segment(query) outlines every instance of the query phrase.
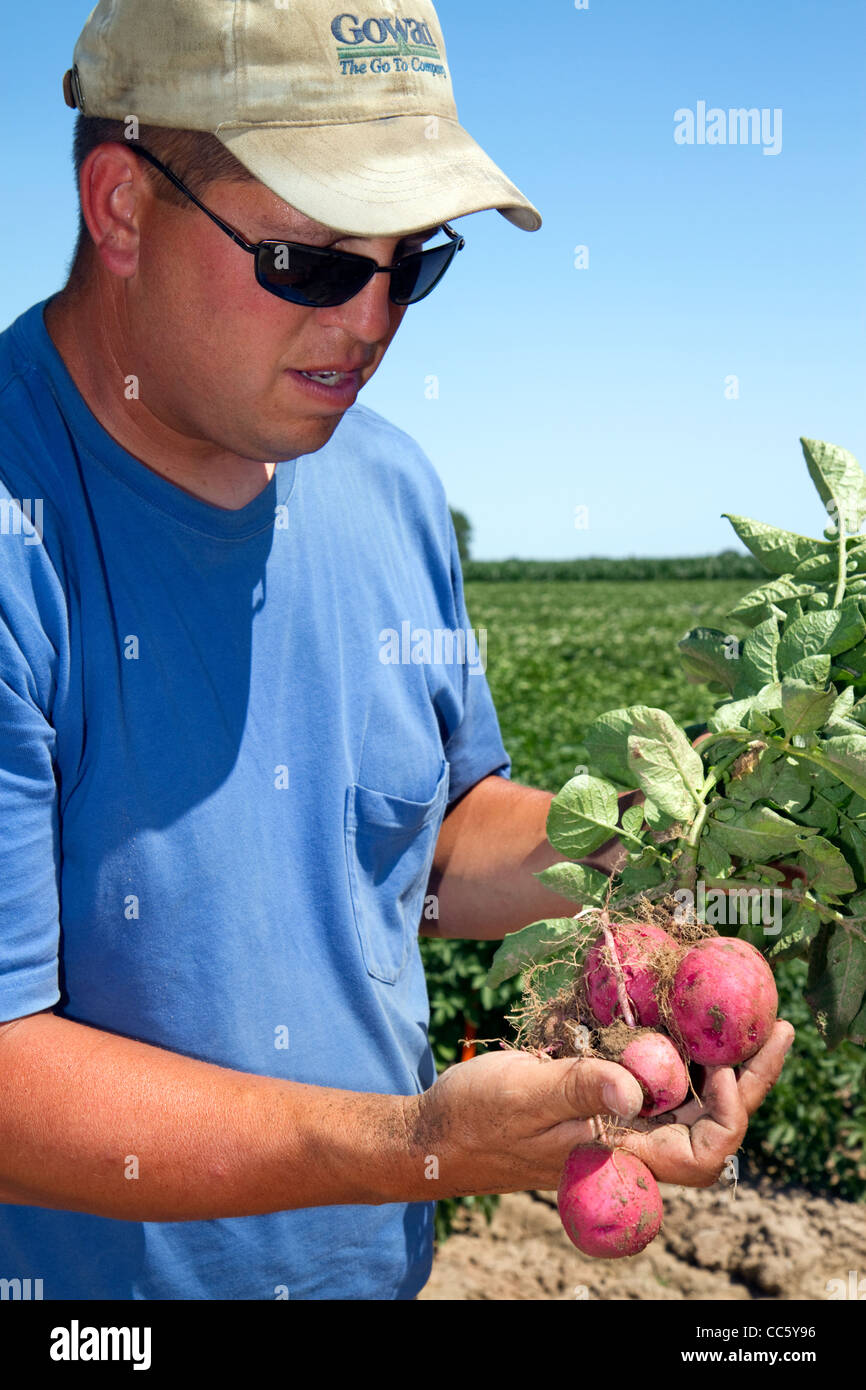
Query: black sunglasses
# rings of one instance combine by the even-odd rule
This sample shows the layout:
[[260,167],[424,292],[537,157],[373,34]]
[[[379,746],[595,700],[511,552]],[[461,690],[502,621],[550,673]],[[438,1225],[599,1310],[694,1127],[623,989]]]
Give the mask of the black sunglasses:
[[373,259],[356,254],[283,241],[265,241],[251,245],[202,203],[175,174],[143,147],[135,144],[134,150],[159,170],[238,245],[255,257],[255,278],[265,290],[289,302],[309,307],[333,307],[347,302],[360,292],[377,273],[391,273],[390,300],[400,306],[417,303],[428,295],[444,276],[456,253],[465,246],[465,240],[445,223],[442,227],[450,239],[448,244],[405,256],[391,266],[381,267]]

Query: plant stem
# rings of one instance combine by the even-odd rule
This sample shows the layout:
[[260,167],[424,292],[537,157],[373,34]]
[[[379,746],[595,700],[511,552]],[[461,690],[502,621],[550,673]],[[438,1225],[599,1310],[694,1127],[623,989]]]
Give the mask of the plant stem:
[[700,748],[695,750],[702,754],[711,744],[720,740],[728,738],[739,738],[740,736],[729,729],[712,734],[701,743]]
[[[679,844],[683,847],[672,857],[677,861],[676,887],[694,891],[697,869],[697,844],[710,810],[717,802],[717,798],[710,802],[703,802],[685,837],[681,837]],[[717,778],[708,778],[702,790],[702,796],[716,784]]]
[[837,584],[832,605],[833,609],[839,607],[844,596],[847,571],[847,539],[844,515],[840,508],[837,512],[838,540],[838,555]]
[[699,808],[685,836],[679,838],[679,849],[672,856],[672,862],[677,860],[676,877],[676,886],[694,891],[697,869],[697,843],[709,812],[716,803],[716,799],[710,802],[705,799],[717,784],[726,770],[752,742],[751,736],[746,740],[726,732],[713,735],[713,741],[725,737],[736,737],[738,746],[719,763],[709,767],[699,794],[700,800]]

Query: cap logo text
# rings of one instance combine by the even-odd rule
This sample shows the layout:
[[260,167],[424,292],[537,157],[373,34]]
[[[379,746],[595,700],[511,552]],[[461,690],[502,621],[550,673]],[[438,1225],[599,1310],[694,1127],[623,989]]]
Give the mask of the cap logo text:
[[[414,18],[372,17],[360,22],[357,16],[346,12],[335,17],[331,25],[332,33],[339,44],[355,47],[367,42],[377,45],[386,44],[390,38],[397,46],[394,51],[417,51],[421,49],[438,56],[438,51],[427,24]],[[346,20],[350,22],[347,30]]]
[[411,17],[396,18],[392,16],[370,17],[362,21],[354,14],[345,12],[332,19],[331,30],[338,45],[337,54],[342,76],[349,76],[413,71],[446,78],[446,70],[427,23]]

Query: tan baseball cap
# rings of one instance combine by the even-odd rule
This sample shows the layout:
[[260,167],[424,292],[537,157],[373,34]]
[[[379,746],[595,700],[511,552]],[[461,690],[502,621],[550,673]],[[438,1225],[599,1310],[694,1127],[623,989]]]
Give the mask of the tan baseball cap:
[[72,68],[63,79],[66,102],[86,115],[124,120],[134,115],[141,124],[211,132],[262,183],[305,216],[357,236],[399,236],[492,207],[522,230],[540,229],[541,215],[459,123],[442,31],[431,0],[349,0],[352,10],[341,9],[342,0],[98,0],[76,44]]

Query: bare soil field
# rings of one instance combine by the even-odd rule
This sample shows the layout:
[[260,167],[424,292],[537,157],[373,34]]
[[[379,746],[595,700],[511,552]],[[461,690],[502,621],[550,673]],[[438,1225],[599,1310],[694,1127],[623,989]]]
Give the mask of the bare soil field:
[[764,1180],[746,1187],[694,1190],[661,1185],[666,1216],[660,1234],[643,1252],[631,1258],[609,1261],[586,1258],[571,1245],[559,1221],[554,1193],[525,1193],[505,1195],[489,1227],[480,1211],[461,1213],[454,1235],[438,1250],[431,1279],[419,1300],[828,1300],[831,1295],[849,1297],[861,1278],[860,1297],[866,1299],[866,1204],[814,1196],[794,1189],[779,1189]]

